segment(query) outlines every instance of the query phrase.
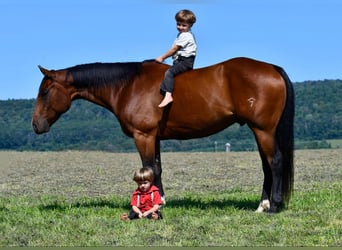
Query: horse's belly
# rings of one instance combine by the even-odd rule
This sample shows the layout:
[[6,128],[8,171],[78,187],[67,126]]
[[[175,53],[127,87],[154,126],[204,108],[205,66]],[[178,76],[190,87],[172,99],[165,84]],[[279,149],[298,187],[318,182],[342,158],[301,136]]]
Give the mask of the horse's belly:
[[220,118],[216,117],[208,116],[204,119],[199,117],[190,117],[187,119],[182,119],[168,120],[165,127],[160,129],[160,139],[188,139],[205,137],[219,132],[236,122],[235,116],[231,115],[226,115]]

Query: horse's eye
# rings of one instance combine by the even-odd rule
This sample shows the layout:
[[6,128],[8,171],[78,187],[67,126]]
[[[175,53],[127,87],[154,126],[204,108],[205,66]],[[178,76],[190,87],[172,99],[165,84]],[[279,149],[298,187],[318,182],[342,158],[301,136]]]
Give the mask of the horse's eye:
[[48,94],[49,90],[47,89],[43,89],[41,92],[42,97],[43,96],[46,96]]

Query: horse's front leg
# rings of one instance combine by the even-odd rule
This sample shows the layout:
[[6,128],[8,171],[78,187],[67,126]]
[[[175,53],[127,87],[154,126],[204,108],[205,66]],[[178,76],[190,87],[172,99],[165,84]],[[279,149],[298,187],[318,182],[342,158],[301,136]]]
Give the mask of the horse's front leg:
[[161,166],[160,153],[160,143],[159,139],[156,139],[156,136],[147,134],[137,133],[138,134],[134,135],[135,143],[140,155],[143,167],[149,167],[153,169],[154,175],[154,185],[156,185],[159,189],[160,194],[162,197],[164,204],[165,200],[163,186],[161,179],[162,170]]
[[157,138],[155,142],[155,163],[154,167],[155,171],[156,172],[159,174],[155,175],[154,182],[157,187],[158,187],[164,204],[166,203],[165,195],[161,178],[162,170],[161,162],[160,147],[160,140]]

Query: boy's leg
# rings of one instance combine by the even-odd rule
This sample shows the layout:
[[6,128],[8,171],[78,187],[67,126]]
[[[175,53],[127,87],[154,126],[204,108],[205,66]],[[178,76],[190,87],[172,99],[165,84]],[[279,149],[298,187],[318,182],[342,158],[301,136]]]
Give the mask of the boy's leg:
[[157,220],[162,219],[162,215],[160,211],[156,211],[158,212],[154,212],[148,215],[147,217],[148,219],[152,219]]
[[139,219],[139,214],[136,213],[132,210],[131,210],[128,217],[130,220],[137,219]]
[[163,218],[162,214],[160,210],[157,211],[158,217],[158,219],[163,219]]
[[171,92],[166,92],[164,97],[162,101],[158,106],[160,108],[167,106],[169,103],[173,102],[173,98]]
[[181,63],[183,62],[177,62],[167,70],[165,74],[164,79],[161,85],[161,90],[166,93],[165,94],[164,98],[160,104],[157,106],[161,108],[166,106],[173,101],[172,92],[173,92],[174,84],[174,77],[179,74],[186,71],[192,69],[187,66],[188,65]]

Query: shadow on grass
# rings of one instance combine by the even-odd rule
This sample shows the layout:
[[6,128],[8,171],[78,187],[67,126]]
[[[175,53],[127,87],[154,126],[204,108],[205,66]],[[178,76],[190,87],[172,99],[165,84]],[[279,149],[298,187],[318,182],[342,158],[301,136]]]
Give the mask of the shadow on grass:
[[224,209],[228,207],[233,207],[242,210],[249,210],[254,211],[257,207],[259,205],[259,201],[257,200],[250,200],[242,199],[244,200],[231,199],[209,200],[210,201],[203,200],[199,198],[193,198],[185,197],[183,198],[168,200],[166,206],[166,207],[179,208],[197,208],[202,209],[213,208]]
[[131,208],[130,203],[130,201],[123,202],[123,200],[98,199],[89,199],[84,201],[85,200],[74,202],[68,202],[56,200],[49,203],[40,205],[39,208],[41,210],[54,210],[63,211],[72,209],[83,208],[106,208],[104,207],[111,208],[119,208],[126,209],[126,210]]
[[[183,197],[181,198],[171,199],[166,202],[165,208],[183,208],[192,209],[190,208],[204,209],[213,208],[224,209],[228,207],[233,207],[241,210],[254,211],[257,207],[259,205],[259,201],[254,199],[235,199],[205,200],[200,198],[192,197]],[[128,210],[131,208],[130,204],[130,200],[126,199],[97,199],[99,198],[94,199],[90,199],[74,202],[67,202],[60,200],[56,200],[48,202],[48,204],[43,204],[39,206],[39,210],[60,210],[60,211],[78,208],[111,208],[115,209],[116,208]]]

